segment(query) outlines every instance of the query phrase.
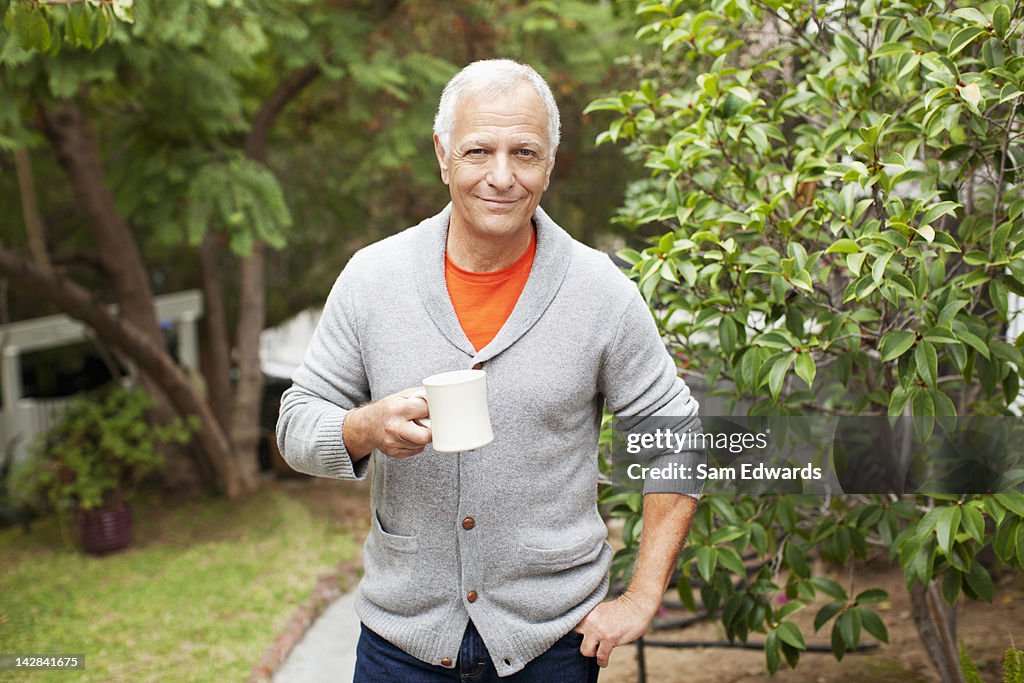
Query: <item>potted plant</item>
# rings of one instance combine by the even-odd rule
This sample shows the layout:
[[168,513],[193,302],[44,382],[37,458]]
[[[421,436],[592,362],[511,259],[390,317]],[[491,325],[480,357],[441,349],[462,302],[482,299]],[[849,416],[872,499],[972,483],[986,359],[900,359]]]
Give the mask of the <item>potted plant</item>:
[[131,511],[125,495],[146,476],[163,463],[161,445],[170,442],[185,442],[189,439],[190,425],[179,419],[168,425],[153,425],[147,416],[152,400],[140,390],[113,384],[100,390],[74,396],[62,411],[56,424],[33,445],[30,457],[16,467],[10,483],[12,498],[30,504],[47,503],[59,512],[71,512],[75,519],[80,543],[86,552],[100,554],[127,547],[131,540]]

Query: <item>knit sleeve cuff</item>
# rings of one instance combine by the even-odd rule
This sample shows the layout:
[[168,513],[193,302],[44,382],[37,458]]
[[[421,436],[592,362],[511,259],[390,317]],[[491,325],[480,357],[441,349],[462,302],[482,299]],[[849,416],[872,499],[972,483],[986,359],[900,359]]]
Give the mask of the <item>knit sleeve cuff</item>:
[[[691,496],[699,501],[703,490],[704,480],[688,475],[681,476],[658,478],[648,476],[644,479],[643,490],[644,495],[652,493],[672,493]],[[650,461],[650,467],[659,469],[672,468],[668,471],[693,473],[697,463],[706,461],[704,455],[698,452],[686,452],[661,454]]]
[[362,480],[366,478],[368,472],[370,456],[369,455],[353,463],[343,439],[343,427],[348,411],[341,411],[337,413],[323,416],[318,427],[316,439],[317,446],[316,451],[321,454],[321,461],[325,471],[330,477],[351,480]]

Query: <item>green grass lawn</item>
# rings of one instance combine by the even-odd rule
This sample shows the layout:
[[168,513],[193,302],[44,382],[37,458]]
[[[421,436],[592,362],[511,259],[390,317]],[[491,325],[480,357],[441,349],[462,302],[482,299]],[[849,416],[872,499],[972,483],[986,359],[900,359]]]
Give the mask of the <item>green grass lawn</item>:
[[298,606],[307,599],[318,577],[359,551],[355,539],[327,515],[317,516],[310,507],[271,484],[258,493],[235,503],[211,498],[165,504],[155,494],[135,501],[135,545],[126,551],[99,558],[87,556],[67,545],[55,515],[35,522],[28,536],[19,528],[0,530],[0,653],[84,653],[85,671],[13,672],[0,670],[0,680],[65,681],[244,681]]

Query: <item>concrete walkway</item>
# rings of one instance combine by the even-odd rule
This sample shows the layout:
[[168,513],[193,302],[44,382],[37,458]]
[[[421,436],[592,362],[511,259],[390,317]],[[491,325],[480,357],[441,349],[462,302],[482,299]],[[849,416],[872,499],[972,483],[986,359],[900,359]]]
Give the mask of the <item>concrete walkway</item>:
[[272,679],[274,683],[302,683],[351,682],[354,674],[356,647],[360,632],[360,622],[355,610],[355,593],[351,592],[334,601],[320,616],[296,645]]

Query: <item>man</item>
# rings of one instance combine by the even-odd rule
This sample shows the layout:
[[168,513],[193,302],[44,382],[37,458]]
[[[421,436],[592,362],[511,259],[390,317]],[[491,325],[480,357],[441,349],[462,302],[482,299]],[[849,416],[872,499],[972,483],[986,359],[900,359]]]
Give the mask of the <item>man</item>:
[[[538,207],[554,166],[559,134],[558,111],[546,82],[531,68],[508,60],[489,60],[468,65],[444,89],[435,123],[434,144],[442,180],[450,187],[451,203],[439,215],[355,253],[336,282],[304,361],[283,398],[278,433],[282,453],[294,469],[319,476],[362,479],[373,461],[372,528],[365,546],[365,573],[356,598],[363,629],[357,652],[356,681],[493,680],[563,682],[594,680],[616,646],[633,641],[647,630],[663,596],[696,506],[695,498],[675,491],[676,482],[646,481],[643,537],[633,580],[623,596],[605,603],[611,554],[597,506],[597,443],[603,404],[619,415],[666,414],[685,418],[683,428],[699,428],[696,402],[677,373],[637,288],[602,254],[574,241]],[[439,371],[484,368],[495,441],[470,453],[437,453],[430,447],[431,431],[416,421],[428,415],[418,392],[420,380]]]

